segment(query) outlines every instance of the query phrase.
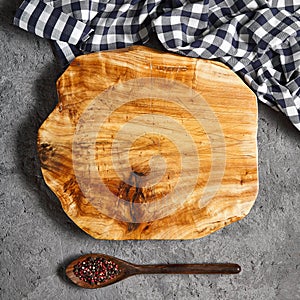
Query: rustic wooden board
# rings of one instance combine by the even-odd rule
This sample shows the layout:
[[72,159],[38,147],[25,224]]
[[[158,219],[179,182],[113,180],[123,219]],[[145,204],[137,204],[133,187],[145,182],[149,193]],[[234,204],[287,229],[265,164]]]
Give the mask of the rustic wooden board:
[[76,58],[57,82],[59,103],[38,131],[38,148],[43,175],[46,182],[59,199],[65,212],[79,227],[95,238],[119,240],[132,239],[189,239],[202,237],[246,216],[250,210],[256,198],[258,187],[256,134],[257,130],[257,110],[256,97],[238,76],[221,63],[199,59],[188,58],[168,53],[164,53],[141,46],[136,46],[127,49],[90,54]]

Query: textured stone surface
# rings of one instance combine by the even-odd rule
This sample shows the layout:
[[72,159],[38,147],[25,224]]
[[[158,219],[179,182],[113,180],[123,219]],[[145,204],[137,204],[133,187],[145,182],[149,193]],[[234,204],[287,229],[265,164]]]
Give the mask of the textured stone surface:
[[[254,207],[246,218],[202,239],[189,241],[101,241],[91,238],[74,225],[63,212],[57,199],[44,183],[42,179],[36,152],[36,137],[38,128],[56,104],[55,82],[62,71],[56,65],[49,45],[46,41],[12,26],[11,23],[18,1],[0,0],[0,129],[0,208],[1,220],[0,239],[0,299],[90,299],[275,299],[300,299],[300,210],[299,177],[300,133],[281,115],[263,105],[259,105],[258,153],[259,157],[260,191]],[[102,252],[137,263],[235,262],[241,264],[243,271],[237,276],[200,276],[159,275],[137,276],[101,290],[83,290],[69,283],[64,276],[64,268],[72,259],[81,254],[91,252]]]

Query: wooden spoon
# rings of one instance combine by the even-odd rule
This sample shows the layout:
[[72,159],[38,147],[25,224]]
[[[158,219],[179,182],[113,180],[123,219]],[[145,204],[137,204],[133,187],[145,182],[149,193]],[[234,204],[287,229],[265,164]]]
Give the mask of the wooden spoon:
[[145,265],[136,265],[108,255],[100,254],[88,254],[79,257],[70,263],[66,269],[66,274],[71,281],[80,287],[93,289],[107,286],[122,280],[130,276],[140,274],[235,274],[241,272],[241,267],[237,264],[228,263],[192,264],[167,264]]

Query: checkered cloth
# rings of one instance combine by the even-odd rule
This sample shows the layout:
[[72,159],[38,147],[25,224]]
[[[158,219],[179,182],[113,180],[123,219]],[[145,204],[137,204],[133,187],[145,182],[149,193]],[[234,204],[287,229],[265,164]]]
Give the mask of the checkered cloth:
[[77,56],[86,53],[111,49],[122,48],[135,44],[143,44],[148,41],[150,33],[155,32],[162,45],[168,50],[182,55],[212,59],[216,59],[228,65],[234,71],[243,78],[256,94],[259,100],[287,115],[296,128],[300,131],[300,67],[300,1],[268,0],[204,0],[200,1],[190,0],[127,0],[123,1],[119,0],[25,0],[17,11],[14,20],[14,24],[37,35],[53,40],[58,58],[66,65]]

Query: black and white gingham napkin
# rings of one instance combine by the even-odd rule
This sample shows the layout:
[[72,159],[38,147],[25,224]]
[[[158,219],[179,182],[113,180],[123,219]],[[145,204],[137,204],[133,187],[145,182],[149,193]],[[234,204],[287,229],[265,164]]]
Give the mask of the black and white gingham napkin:
[[17,11],[14,20],[14,24],[37,35],[53,40],[58,58],[66,65],[72,61],[76,56],[86,53],[111,49],[122,48],[135,44],[142,44],[146,42],[153,30],[162,44],[167,50],[187,56],[218,60],[225,63],[234,71],[240,75],[256,94],[259,100],[287,115],[292,123],[300,131],[300,1],[270,0],[204,0],[200,1],[172,0],[168,1],[158,0],[88,0],[25,0]]

